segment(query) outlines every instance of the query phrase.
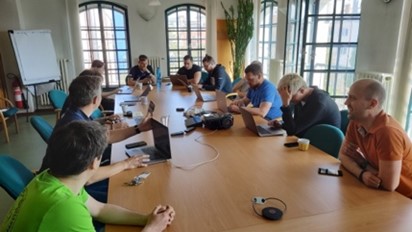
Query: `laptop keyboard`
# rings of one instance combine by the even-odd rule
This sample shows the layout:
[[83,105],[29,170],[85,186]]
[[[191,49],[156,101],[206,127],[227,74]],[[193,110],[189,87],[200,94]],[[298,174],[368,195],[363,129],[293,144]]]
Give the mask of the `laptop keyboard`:
[[264,128],[260,126],[257,126],[257,129],[260,134],[271,134],[271,132]]
[[150,155],[150,159],[155,159],[155,158],[160,156],[160,152],[154,147],[143,147],[142,149],[141,147],[142,152],[146,154]]

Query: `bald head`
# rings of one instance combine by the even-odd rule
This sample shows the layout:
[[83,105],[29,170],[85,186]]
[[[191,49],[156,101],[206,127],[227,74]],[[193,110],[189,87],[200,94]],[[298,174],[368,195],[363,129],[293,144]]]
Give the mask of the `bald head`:
[[366,100],[376,99],[377,100],[380,107],[381,108],[385,100],[386,96],[386,92],[382,84],[379,82],[373,79],[360,79],[353,83],[351,87],[359,91],[363,96]]

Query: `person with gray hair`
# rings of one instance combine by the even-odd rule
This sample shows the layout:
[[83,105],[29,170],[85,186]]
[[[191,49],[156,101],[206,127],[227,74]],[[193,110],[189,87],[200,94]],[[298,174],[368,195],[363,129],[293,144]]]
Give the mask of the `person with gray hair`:
[[398,192],[409,198],[412,198],[412,145],[411,141],[405,132],[396,120],[383,111],[382,105],[385,99],[385,90],[381,83],[375,80],[369,79],[362,79],[353,83],[350,89],[345,103],[348,109],[348,117],[350,120],[344,141],[340,150],[339,155],[342,165],[351,173],[358,178],[360,182],[371,188]]
[[282,100],[282,104],[281,108],[283,121],[273,120],[269,122],[269,125],[286,130],[288,135],[295,135],[298,137],[302,137],[307,131],[311,127],[318,124],[328,124],[340,128],[341,118],[338,106],[328,93],[313,86],[309,87],[303,78],[299,74],[291,73],[283,76],[280,80],[278,86],[278,91]]

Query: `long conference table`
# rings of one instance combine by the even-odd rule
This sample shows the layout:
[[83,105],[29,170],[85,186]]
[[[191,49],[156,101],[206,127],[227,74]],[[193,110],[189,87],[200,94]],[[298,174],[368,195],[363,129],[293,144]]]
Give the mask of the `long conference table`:
[[[282,136],[274,137],[259,137],[246,128],[240,115],[234,115],[234,125],[230,129],[214,131],[203,128],[198,128],[189,134],[171,138],[172,159],[166,162],[122,172],[110,178],[108,202],[144,213],[149,213],[157,204],[171,204],[177,213],[175,219],[166,231],[193,232],[206,231],[323,231],[412,231],[412,201],[396,192],[382,191],[366,187],[340,165],[340,161],[312,146],[306,151],[301,151],[296,148],[285,148],[284,142],[296,141],[295,137]],[[148,97],[157,104],[153,117],[159,121],[161,116],[169,116],[168,124],[170,133],[185,129],[183,113],[175,111],[177,107],[189,108],[195,106],[208,110],[217,110],[216,102],[197,103],[195,94],[163,83],[161,87],[153,88]],[[269,221],[255,214],[252,207],[252,199],[255,196],[279,198],[287,204],[287,210],[280,221]],[[125,144],[142,140],[146,141],[149,145],[153,145],[152,132],[145,132],[112,145],[112,163],[125,159]],[[151,175],[140,186],[128,186],[124,184],[143,171],[149,171]],[[342,169],[343,177],[318,175],[318,167]],[[106,225],[106,231],[140,231],[141,227]],[[148,106],[138,103],[130,110],[146,112]],[[118,103],[123,101],[125,95],[117,95],[115,111],[122,112]],[[283,207],[273,200],[263,206]],[[213,160],[218,155],[217,159],[195,168],[191,165]],[[255,117],[258,121],[263,122],[261,118]],[[263,208],[257,204],[258,209]]]

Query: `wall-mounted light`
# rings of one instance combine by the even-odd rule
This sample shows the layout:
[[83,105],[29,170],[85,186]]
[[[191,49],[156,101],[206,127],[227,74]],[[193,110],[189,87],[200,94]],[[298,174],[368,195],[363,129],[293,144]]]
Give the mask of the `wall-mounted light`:
[[151,6],[160,6],[161,4],[159,0],[151,0],[148,5]]

